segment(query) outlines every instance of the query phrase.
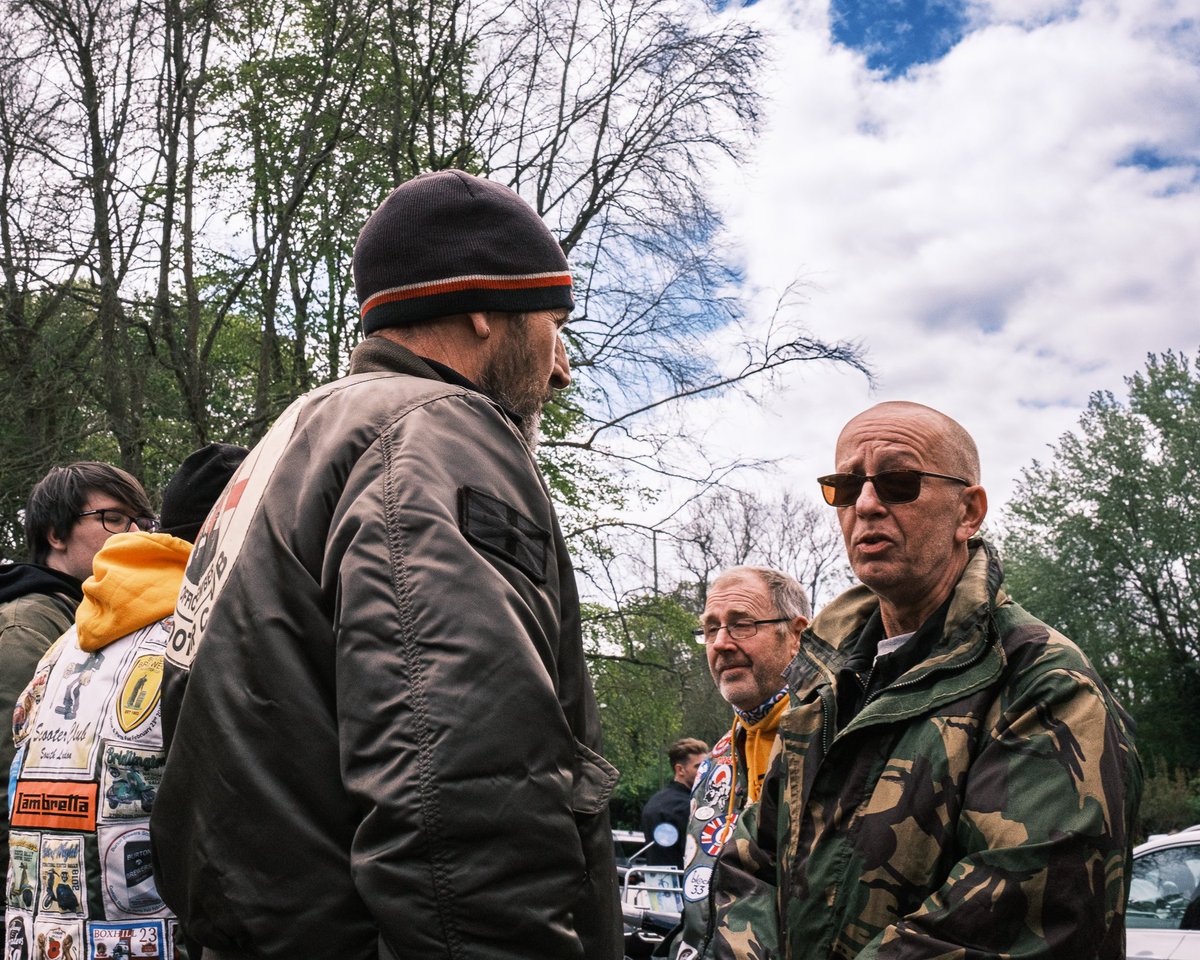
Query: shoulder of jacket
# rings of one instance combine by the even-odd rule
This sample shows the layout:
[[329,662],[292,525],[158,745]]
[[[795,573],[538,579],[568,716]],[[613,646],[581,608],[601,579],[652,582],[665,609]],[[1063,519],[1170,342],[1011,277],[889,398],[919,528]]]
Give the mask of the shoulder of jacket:
[[65,609],[65,602],[43,593],[32,593],[25,596],[14,599],[0,606],[0,633],[15,629],[44,634],[50,629],[53,635],[47,639],[54,640],[66,630],[72,622]]

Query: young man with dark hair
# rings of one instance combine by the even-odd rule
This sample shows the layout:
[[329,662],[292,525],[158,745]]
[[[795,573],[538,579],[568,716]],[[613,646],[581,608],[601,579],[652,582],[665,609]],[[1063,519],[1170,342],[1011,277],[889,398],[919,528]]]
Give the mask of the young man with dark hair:
[[686,831],[691,792],[699,768],[707,755],[709,747],[704,741],[693,738],[684,738],[672,744],[668,750],[668,758],[674,778],[647,801],[642,811],[642,829],[647,841],[653,838],[654,829],[664,821],[676,827],[678,834],[677,842],[668,848],[656,845],[647,851],[647,862],[653,865],[683,867]]
[[159,694],[164,649],[173,629],[171,617],[190,552],[204,520],[248,452],[242,447],[215,442],[191,454],[176,472],[163,495],[162,532],[140,531],[141,523],[109,539],[95,557],[73,625],[40,660],[15,709],[13,729],[20,753],[14,768],[14,797],[6,891],[5,956],[57,928],[64,949],[69,939],[81,945],[79,957],[121,957],[123,945],[138,944],[139,955],[152,945],[156,956],[186,960],[175,919],[159,897],[150,861],[149,820],[164,764]]
[[[31,562],[0,565],[0,716],[7,717],[44,652],[70,627],[82,595],[81,584],[91,573],[93,557],[110,535],[131,529],[153,530],[157,523],[145,491],[136,479],[120,468],[92,460],[53,468],[32,490],[25,511],[24,524]],[[12,738],[0,735],[0,861],[6,862],[8,851],[8,773],[13,757]]]

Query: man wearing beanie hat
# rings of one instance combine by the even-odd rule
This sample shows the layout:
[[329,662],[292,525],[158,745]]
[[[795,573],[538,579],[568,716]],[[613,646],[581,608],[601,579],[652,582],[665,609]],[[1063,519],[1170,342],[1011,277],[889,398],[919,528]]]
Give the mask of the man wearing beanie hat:
[[172,749],[152,817],[160,889],[192,938],[217,958],[362,958],[490,957],[494,960],[609,960],[621,954],[621,928],[607,802],[618,773],[600,755],[598,712],[586,671],[573,570],[533,450],[542,404],[571,378],[559,330],[573,306],[570,273],[561,249],[538,216],[512,190],[456,170],[423,175],[397,188],[365,223],[352,264],[366,338],[352,354],[350,375],[298,398],[253,450],[228,498],[205,524],[220,535],[215,548],[193,556],[181,590],[164,675],[164,728]]
[[92,574],[82,585],[83,596],[73,626],[48,650],[17,702],[13,725],[16,755],[4,956],[26,956],[20,949],[44,938],[64,956],[119,956],[120,945],[180,943],[177,921],[159,896],[151,867],[149,821],[165,762],[159,705],[163,655],[173,629],[172,615],[195,532],[248,451],[228,444],[211,444],[187,457],[163,494],[163,532],[133,531],[112,535],[94,557]]

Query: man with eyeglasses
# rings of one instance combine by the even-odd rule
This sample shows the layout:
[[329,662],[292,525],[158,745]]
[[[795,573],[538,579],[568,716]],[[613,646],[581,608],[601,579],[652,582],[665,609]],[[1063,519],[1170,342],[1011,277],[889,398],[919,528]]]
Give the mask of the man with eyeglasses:
[[722,572],[710,585],[696,638],[704,644],[709,667],[716,687],[733,709],[732,726],[701,766],[692,791],[683,876],[683,927],[675,949],[678,960],[710,955],[712,905],[710,882],[716,857],[733,836],[744,807],[759,800],[779,722],[788,707],[784,671],[798,652],[801,636],[811,617],[810,601],[802,584],[781,571],[762,566],[738,566]]
[[[861,583],[825,608],[806,632],[787,678],[792,707],[780,722],[781,752],[764,785],[759,831],[720,863],[720,955],[747,956],[751,940],[791,959],[936,957],[1124,958],[1123,916],[1142,770],[1131,740],[1131,723],[1079,648],[1006,596],[998,554],[978,533],[988,508],[975,443],[958,422],[915,402],[878,404],[847,423],[836,444],[837,472],[819,479],[826,502],[836,508],[850,562]],[[763,922],[762,896],[777,903],[778,930]]]
[[186,957],[176,946],[166,954],[160,944],[182,942],[175,919],[159,897],[150,864],[149,817],[164,764],[159,696],[164,650],[173,630],[172,615],[191,547],[207,515],[248,451],[244,448],[216,442],[192,453],[173,475],[162,495],[162,529],[144,517],[133,524],[113,516],[101,519],[129,530],[110,537],[96,554],[73,625],[41,658],[12,715],[12,735],[19,749],[12,773],[14,797],[7,894],[6,942],[10,950],[59,925],[82,945],[78,954],[60,950],[62,960],[122,956],[121,945],[159,957]]
[[366,222],[354,247],[353,270],[365,338],[352,352],[349,375],[298,397],[249,455],[232,492],[212,514],[184,577],[164,669],[163,716],[169,758],[152,814],[151,833],[160,890],[206,958],[295,958],[489,957],[493,960],[616,960],[623,944],[608,804],[618,773],[600,755],[599,717],[585,662],[573,569],[534,450],[542,406],[571,380],[561,331],[574,305],[570,269],[558,242],[532,208],[509,188],[460,171],[425,174],[395,188]]
[[[53,468],[32,489],[25,510],[23,523],[31,562],[0,565],[0,713],[4,728],[18,698],[49,646],[70,627],[82,596],[82,583],[91,573],[93,557],[111,535],[132,528],[153,530],[157,521],[142,485],[126,471],[102,462],[84,461]],[[11,735],[0,736],[0,863],[8,863],[8,776],[14,753]]]

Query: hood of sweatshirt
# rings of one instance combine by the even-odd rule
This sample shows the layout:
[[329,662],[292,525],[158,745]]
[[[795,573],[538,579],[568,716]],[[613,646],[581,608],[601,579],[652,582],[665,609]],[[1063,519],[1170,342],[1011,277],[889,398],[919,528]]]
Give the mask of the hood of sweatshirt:
[[98,650],[173,613],[192,546],[189,542],[163,533],[129,532],[111,536],[93,560],[93,575],[83,583],[83,599],[75,616],[79,645],[85,651]]
[[38,564],[28,563],[0,564],[0,603],[11,601],[32,594],[56,594],[68,597],[73,605],[78,603],[82,597],[80,581],[70,575]]

